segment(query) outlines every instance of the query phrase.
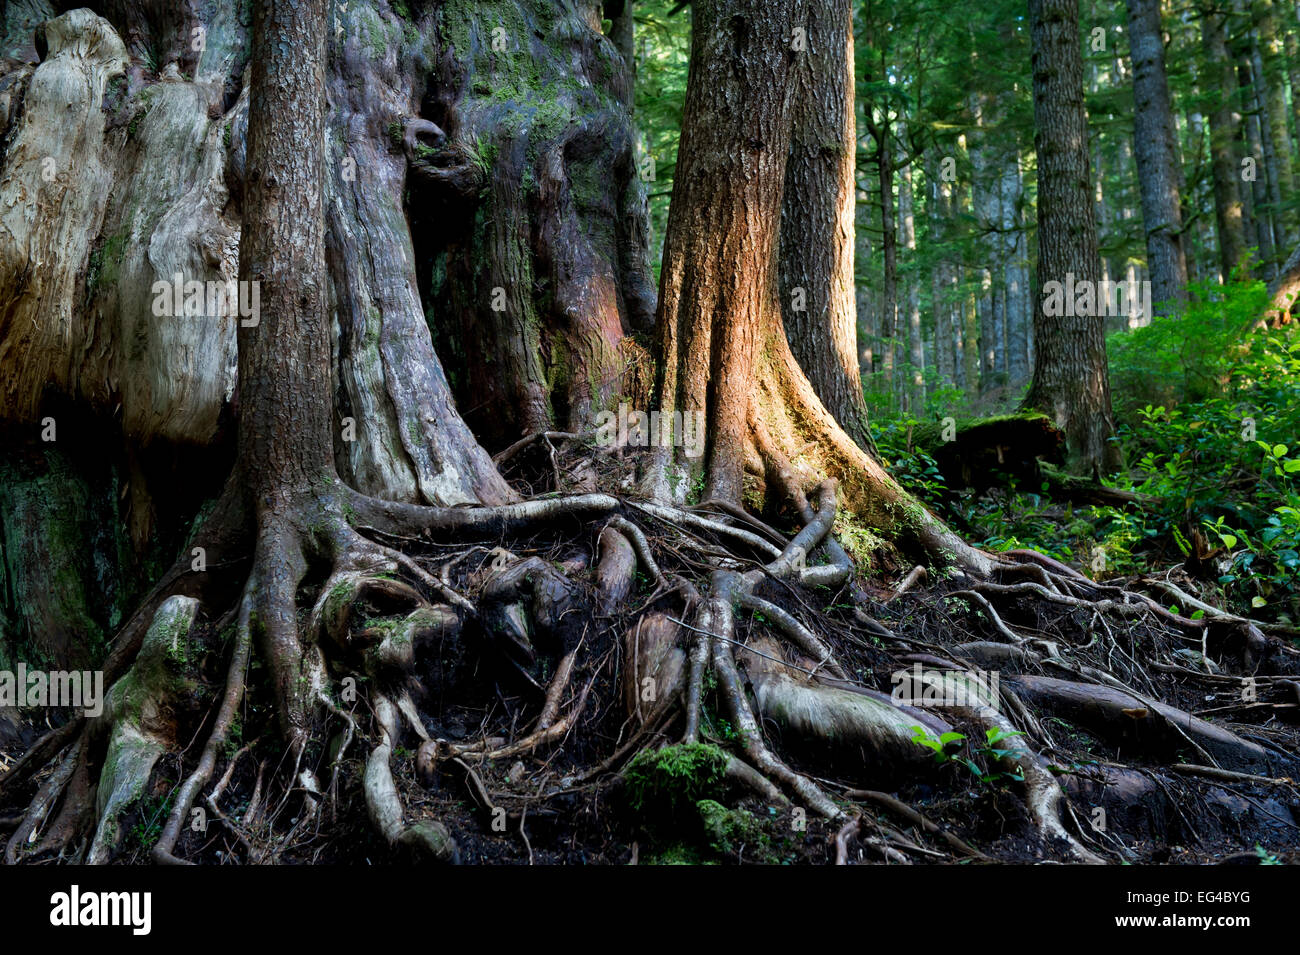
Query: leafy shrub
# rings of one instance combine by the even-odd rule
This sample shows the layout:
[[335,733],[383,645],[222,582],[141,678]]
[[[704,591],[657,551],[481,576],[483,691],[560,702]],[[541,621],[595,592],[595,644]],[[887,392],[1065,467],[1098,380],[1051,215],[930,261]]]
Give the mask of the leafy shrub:
[[1111,335],[1107,341],[1114,404],[1117,414],[1125,418],[1144,405],[1171,405],[1187,401],[1197,401],[1220,394],[1254,339],[1254,329],[1269,303],[1267,288],[1262,281],[1222,284],[1203,282],[1190,284],[1188,305],[1173,314],[1155,317],[1148,326]]

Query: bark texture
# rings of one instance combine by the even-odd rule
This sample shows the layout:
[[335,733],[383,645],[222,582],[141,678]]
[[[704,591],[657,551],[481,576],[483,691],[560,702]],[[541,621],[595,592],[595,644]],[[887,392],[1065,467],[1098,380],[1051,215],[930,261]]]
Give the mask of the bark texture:
[[[1051,414],[1066,436],[1071,467],[1081,471],[1109,471],[1118,464],[1105,346],[1105,316],[1100,314],[1096,294],[1101,271],[1092,198],[1086,113],[1084,108],[1077,0],[1031,0],[1030,9],[1032,27],[1035,136],[1038,165],[1039,252],[1034,326],[1035,356],[1033,379],[1024,405]],[[1070,308],[1062,315],[1046,315],[1046,287],[1051,281],[1067,287],[1072,279],[1074,286],[1093,289],[1092,307]]]
[[645,481],[651,492],[681,499],[700,475],[705,499],[779,504],[783,495],[800,499],[828,475],[839,480],[846,510],[884,537],[971,567],[987,566],[987,560],[957,539],[914,501],[841,429],[817,397],[791,351],[782,328],[777,278],[778,225],[792,125],[786,91],[791,71],[804,51],[793,48],[791,28],[801,18],[804,4],[779,5],[763,0],[715,0],[694,5],[693,45],[680,148],[662,270],[657,342],[662,364],[656,390],[660,410],[703,414],[708,441],[702,462],[689,459],[682,448],[660,450]]
[[873,452],[857,354],[857,315],[854,284],[854,237],[856,141],[853,88],[852,4],[847,0],[833,0],[827,4],[809,6],[805,28],[809,54],[797,62],[793,75],[794,91],[792,143],[786,168],[780,239],[780,294],[784,327],[791,348],[821,401],[856,443]]
[[502,446],[526,433],[552,429],[581,430],[622,391],[624,369],[635,350],[622,341],[628,334],[650,334],[656,300],[649,262],[648,205],[635,163],[633,131],[627,108],[633,76],[616,42],[600,33],[594,5],[588,2],[443,2],[435,21],[442,44],[437,60],[438,82],[424,102],[427,117],[481,166],[482,176],[456,205],[432,202],[417,210],[418,254],[430,271],[424,287],[434,312],[441,315],[438,346],[464,363],[455,389],[467,419],[489,447]]
[[1159,0],[1128,0],[1128,15],[1130,50],[1134,74],[1134,151],[1137,164],[1153,302],[1180,302],[1186,300],[1187,266],[1182,237],[1182,216],[1172,110],[1166,72]]
[[1240,168],[1235,153],[1238,119],[1234,106],[1237,93],[1237,82],[1226,44],[1225,12],[1213,7],[1201,7],[1202,44],[1206,67],[1198,80],[1202,94],[1214,104],[1209,113],[1211,166],[1221,274],[1225,281],[1241,262],[1246,250],[1242,201],[1239,190]]

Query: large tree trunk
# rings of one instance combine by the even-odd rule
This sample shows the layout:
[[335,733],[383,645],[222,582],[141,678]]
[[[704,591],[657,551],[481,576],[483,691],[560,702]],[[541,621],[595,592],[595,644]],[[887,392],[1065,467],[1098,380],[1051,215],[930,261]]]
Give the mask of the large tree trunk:
[[857,353],[857,316],[854,281],[854,243],[856,143],[853,86],[852,4],[847,0],[836,0],[824,6],[809,7],[806,25],[808,53],[795,67],[792,146],[786,170],[780,240],[780,282],[783,323],[790,346],[819,398],[848,434],[863,448],[875,452],[869,429]]
[[[828,475],[840,481],[845,506],[875,532],[905,548],[948,552],[958,563],[987,567],[987,560],[961,542],[907,496],[873,459],[856,446],[823,406],[793,356],[782,329],[776,261],[783,184],[791,133],[791,117],[785,88],[802,52],[791,47],[791,27],[802,15],[803,3],[775,4],[767,0],[716,0],[694,4],[692,62],[662,271],[657,340],[661,370],[656,389],[657,406],[663,413],[702,414],[708,441],[703,461],[693,460],[685,447],[659,449],[646,480],[654,494],[682,498],[703,464],[704,497],[731,502],[757,497],[774,506],[788,496],[798,500]],[[746,495],[746,464],[755,491]]]
[[1128,0],[1129,33],[1134,74],[1134,146],[1138,170],[1147,253],[1147,264],[1151,277],[1153,302],[1185,302],[1188,276],[1182,236],[1181,200],[1177,175],[1178,165],[1173,134],[1172,109],[1166,74],[1159,0]]
[[[649,260],[648,215],[643,185],[636,171],[633,131],[626,108],[632,76],[613,42],[600,34],[596,6],[590,1],[536,4],[494,0],[484,4],[442,3],[433,22],[438,30],[437,81],[424,97],[422,123],[432,122],[481,169],[449,203],[437,153],[420,163],[420,141],[415,142],[417,182],[412,197],[417,256],[425,269],[420,286],[437,326],[437,346],[466,366],[454,389],[468,422],[487,445],[496,448],[532,431],[590,429],[595,415],[622,392],[624,368],[639,352],[623,336],[650,332],[656,306]],[[425,126],[408,122],[405,135],[418,137]],[[421,174],[434,192],[421,191]]]
[[[1039,253],[1034,325],[1035,357],[1033,378],[1024,406],[1048,412],[1066,435],[1070,465],[1076,471],[1111,471],[1119,464],[1105,349],[1105,318],[1098,300],[1100,268],[1089,165],[1087,119],[1084,108],[1077,0],[1031,0],[1035,135],[1038,164]],[[1092,305],[1077,309],[1070,286],[1092,290]],[[1047,314],[1052,282],[1065,291],[1056,297],[1064,314]]]

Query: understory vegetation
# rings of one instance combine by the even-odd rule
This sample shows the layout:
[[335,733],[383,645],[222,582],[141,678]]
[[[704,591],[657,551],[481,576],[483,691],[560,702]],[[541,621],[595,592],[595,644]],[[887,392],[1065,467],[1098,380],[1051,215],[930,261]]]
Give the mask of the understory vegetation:
[[[1293,323],[1274,328],[1260,326],[1269,299],[1262,282],[1240,282],[1225,286],[1194,286],[1192,301],[1183,313],[1156,317],[1148,326],[1113,334],[1108,341],[1116,415],[1125,468],[1103,484],[1142,496],[1141,506],[1080,505],[1053,499],[1049,484],[1009,473],[980,495],[958,495],[959,486],[950,486],[931,454],[911,439],[920,420],[904,416],[874,420],[872,432],[894,475],[958,525],[971,529],[981,546],[995,550],[1030,548],[1079,566],[1099,581],[1190,562],[1213,602],[1240,614],[1293,624],[1300,619],[1300,361],[1300,329]],[[930,423],[970,413],[952,392],[931,395],[927,410]],[[1198,620],[1202,611],[1182,607]]]

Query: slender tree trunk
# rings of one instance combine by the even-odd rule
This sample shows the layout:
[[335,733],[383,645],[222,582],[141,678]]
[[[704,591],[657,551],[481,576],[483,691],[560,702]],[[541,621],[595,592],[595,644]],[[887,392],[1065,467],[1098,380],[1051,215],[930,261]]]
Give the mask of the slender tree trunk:
[[1295,190],[1295,180],[1291,166],[1293,160],[1292,141],[1288,127],[1288,111],[1286,105],[1287,76],[1283,45],[1275,12],[1276,3],[1272,0],[1256,0],[1254,5],[1257,46],[1253,53],[1261,69],[1258,79],[1261,102],[1264,108],[1272,157],[1270,182],[1275,184],[1273,218],[1277,225],[1274,236],[1274,246],[1279,250],[1287,248],[1292,234],[1291,221],[1284,204],[1292,201]]
[[239,281],[259,284],[262,315],[257,326],[239,328],[239,466],[250,504],[273,510],[287,508],[290,490],[313,488],[334,472],[331,429],[330,346],[324,291],[323,149],[324,143],[326,0],[302,0],[298,4],[261,2],[254,5],[246,178],[240,248]]
[[998,279],[989,263],[996,262],[1001,242],[995,231],[1000,219],[997,183],[999,179],[994,167],[994,155],[986,130],[997,121],[992,108],[993,100],[987,94],[977,93],[970,98],[973,122],[977,130],[970,152],[972,171],[971,196],[977,231],[978,275],[980,286],[977,296],[979,339],[979,394],[986,394],[998,385],[999,339],[995,301]]
[[[1184,222],[1192,224],[1186,245],[1190,280],[1206,282],[1212,274],[1218,273],[1216,236],[1213,223],[1213,185],[1202,180],[1186,192],[1183,204]],[[1190,106],[1186,112],[1186,124],[1188,148],[1185,155],[1195,157],[1195,165],[1199,168],[1207,162],[1208,144],[1207,122],[1205,116]]]
[[849,0],[837,0],[811,9],[805,25],[809,53],[795,67],[792,146],[786,169],[780,240],[780,279],[783,322],[791,348],[822,402],[861,447],[875,451],[869,432],[857,353],[857,317],[854,284],[854,235],[856,144],[853,69],[852,6]]
[[1221,274],[1225,282],[1246,252],[1242,199],[1239,191],[1240,167],[1235,152],[1238,118],[1234,110],[1237,94],[1237,82],[1226,44],[1226,14],[1213,7],[1202,7],[1202,41],[1205,63],[1199,82],[1202,94],[1214,104],[1209,114],[1211,163]]
[[1001,224],[1006,280],[1006,304],[1005,309],[1007,382],[1013,388],[1018,388],[1028,380],[1030,373],[1029,358],[1029,336],[1032,319],[1029,309],[1029,278],[1027,244],[1020,207],[1023,195],[1023,182],[1018,153],[1012,149],[1008,154],[1002,177]]
[[1282,0],[1274,5],[1283,26],[1284,42],[1284,59],[1291,96],[1292,118],[1294,139],[1300,139],[1300,6],[1292,0]]
[[1186,258],[1183,246],[1181,200],[1177,174],[1179,167],[1175,146],[1173,116],[1166,71],[1159,0],[1128,0],[1128,21],[1134,76],[1134,148],[1137,166],[1153,302],[1185,302],[1188,277]]
[[1239,87],[1242,98],[1242,127],[1248,156],[1252,163],[1252,175],[1247,179],[1243,170],[1241,190],[1243,210],[1243,231],[1248,245],[1258,250],[1259,269],[1267,279],[1275,268],[1275,256],[1270,180],[1274,177],[1270,170],[1270,150],[1265,140],[1264,117],[1258,96],[1257,71],[1248,57],[1243,56],[1239,65]]
[[[1038,163],[1039,257],[1037,271],[1038,290],[1034,323],[1036,352],[1033,379],[1024,404],[1051,414],[1066,435],[1070,465],[1074,471],[1108,472],[1118,465],[1104,338],[1105,320],[1098,312],[1096,297],[1100,268],[1089,165],[1087,120],[1084,104],[1077,0],[1030,0],[1033,53],[1034,109]],[[1049,283],[1071,284],[1093,289],[1093,307],[1080,309],[1071,301],[1061,314],[1048,314]]]
[[934,316],[934,362],[940,386],[955,384],[956,348],[956,331],[953,320],[953,303],[950,290],[954,267],[946,241],[946,224],[952,219],[952,196],[951,184],[943,180],[939,163],[934,155],[928,153],[925,168],[926,178],[930,191],[927,207],[930,242],[939,252],[939,258],[931,274],[932,311]]
[[882,339],[883,375],[892,395],[897,393],[896,368],[898,353],[898,286],[897,231],[894,202],[894,148],[887,119],[881,123],[880,135],[877,140],[877,159],[881,217],[883,267],[884,271],[881,292],[881,304],[880,335]]
[[[923,413],[925,396],[923,343],[919,288],[919,280],[913,267],[908,285],[908,374],[904,389],[907,410],[914,416],[919,416]],[[900,172],[899,201],[903,243],[909,258],[914,262],[917,249],[915,223],[915,200],[912,179],[912,167],[910,163]]]

